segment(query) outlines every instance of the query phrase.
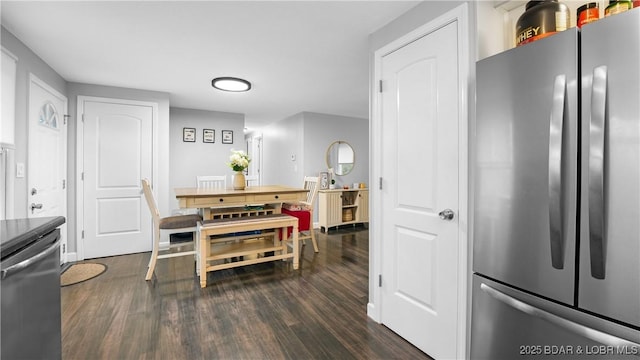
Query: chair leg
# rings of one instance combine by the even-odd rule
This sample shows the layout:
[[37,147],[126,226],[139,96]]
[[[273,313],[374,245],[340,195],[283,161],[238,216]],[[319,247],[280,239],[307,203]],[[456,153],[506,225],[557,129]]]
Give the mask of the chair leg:
[[160,231],[159,227],[155,227],[154,230],[154,236],[153,247],[150,260],[149,262],[148,269],[145,279],[146,281],[151,280],[155,267],[159,250],[160,235]]
[[318,253],[319,251],[318,245],[316,240],[314,230],[312,226],[309,230],[309,231],[314,249],[314,252]]

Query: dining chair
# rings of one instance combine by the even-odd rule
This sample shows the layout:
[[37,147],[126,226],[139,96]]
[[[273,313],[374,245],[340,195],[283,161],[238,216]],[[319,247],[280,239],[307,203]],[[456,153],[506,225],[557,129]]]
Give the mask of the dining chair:
[[226,189],[226,176],[224,175],[222,176],[197,176],[197,188],[222,189]]
[[258,180],[259,182],[258,175],[245,175],[246,185],[247,187],[251,186],[255,186],[259,185]]
[[303,242],[307,239],[311,239],[315,253],[319,252],[319,250],[315,236],[313,226],[313,211],[317,197],[319,188],[319,177],[304,176],[303,188],[309,190],[304,201],[302,201],[295,203],[284,203],[282,207],[281,212],[298,218],[299,222],[299,229],[298,240]]
[[[157,260],[161,259],[184,256],[194,256],[197,261],[196,253],[197,249],[197,223],[203,220],[199,214],[180,215],[165,217],[161,217],[148,179],[142,179],[142,183],[143,191],[153,219],[153,246],[151,255],[145,280],[150,280],[153,275]],[[170,235],[177,233],[186,233],[192,232],[193,240],[190,242],[183,242],[176,244],[170,244]],[[169,244],[168,248],[160,249],[161,236],[166,236],[166,239]],[[173,251],[171,250],[191,244],[193,250],[187,251]],[[161,252],[168,252],[165,254],[158,254]]]

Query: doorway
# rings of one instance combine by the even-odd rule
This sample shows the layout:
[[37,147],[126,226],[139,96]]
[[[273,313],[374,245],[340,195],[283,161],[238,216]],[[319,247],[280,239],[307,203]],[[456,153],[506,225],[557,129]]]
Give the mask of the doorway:
[[464,4],[375,52],[375,84],[381,86],[373,100],[372,143],[381,144],[373,149],[372,176],[378,186],[372,197],[373,216],[371,234],[374,250],[370,283],[373,300],[368,309],[369,315],[390,328],[432,357],[439,358],[461,358],[465,356],[466,323],[467,241],[467,95],[468,73],[471,66],[468,55],[468,6]]
[[248,186],[258,186],[262,184],[261,178],[262,158],[262,135],[256,135],[258,136],[251,135],[247,140],[247,153],[250,157],[252,161],[248,169]]
[[152,222],[150,212],[145,202],[140,180],[147,178],[154,184],[153,170],[154,158],[154,126],[157,116],[157,103],[152,103],[119,99],[99,98],[79,96],[78,101],[78,114],[82,120],[79,124],[78,161],[79,175],[78,197],[79,231],[78,252],[80,259],[93,258],[151,251],[152,245]]
[[[27,218],[59,216],[67,217],[67,98],[34,75],[30,73],[29,92],[28,160],[27,179],[28,189],[27,200]],[[61,227],[60,264],[66,262],[67,232],[66,222]]]

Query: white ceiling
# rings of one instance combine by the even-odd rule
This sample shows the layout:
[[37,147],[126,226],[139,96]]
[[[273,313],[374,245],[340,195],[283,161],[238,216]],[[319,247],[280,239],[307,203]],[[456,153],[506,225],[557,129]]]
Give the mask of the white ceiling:
[[[368,118],[368,35],[375,31],[416,5],[418,1],[115,1],[3,1],[1,5],[1,24],[30,48],[67,81],[168,92],[172,107],[244,113],[248,128],[256,128],[304,111]],[[224,93],[211,88],[211,79],[221,76],[232,76],[244,78],[252,82],[253,88],[249,93]]]

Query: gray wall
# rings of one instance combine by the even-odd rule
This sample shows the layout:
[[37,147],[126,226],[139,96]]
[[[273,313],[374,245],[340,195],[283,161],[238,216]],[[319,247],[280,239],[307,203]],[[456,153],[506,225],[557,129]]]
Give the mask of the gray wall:
[[[1,40],[2,46],[18,58],[16,73],[15,136],[15,162],[7,165],[15,169],[16,163],[20,162],[25,164],[25,170],[28,170],[28,110],[29,88],[29,74],[31,73],[62,94],[67,94],[67,83],[63,78],[12,34],[3,27],[1,27]],[[15,178],[14,205],[14,218],[27,218],[28,200],[27,178],[30,174],[26,173],[24,178]],[[72,199],[68,198],[68,204],[71,204]]]
[[[304,130],[302,112],[293,116],[271,124],[267,126],[263,129],[262,166],[262,184],[267,185],[278,184],[292,186],[301,186],[304,178],[304,162],[305,156],[303,146],[303,138]],[[292,161],[292,155],[296,157]]]
[[356,182],[363,182],[368,183],[369,173],[369,123],[367,119],[304,112],[304,143],[305,159],[304,168],[305,174],[317,174],[322,171],[327,171],[326,156],[326,150],[333,141],[340,140],[348,142],[354,150],[355,156],[355,163],[353,169],[349,174],[342,176],[335,176],[337,186],[350,185]]
[[[234,173],[228,165],[231,149],[247,151],[243,132],[245,119],[243,114],[176,108],[170,108],[170,139],[169,143],[170,151],[170,169],[169,180],[171,192],[170,209],[178,209],[178,204],[172,189],[179,187],[196,187],[196,175],[227,175],[227,186],[231,186],[231,177]],[[183,127],[196,128],[196,142],[183,142]],[[203,129],[215,129],[215,143],[203,143]],[[222,144],[222,130],[233,130],[233,144]]]
[[[337,177],[337,184],[350,184],[354,182],[367,182],[369,169],[368,140],[368,120],[366,119],[315,113],[303,112],[269,125],[263,129],[263,184],[283,184],[293,186],[301,186],[304,176],[316,175],[322,171],[327,171],[325,157],[327,148],[333,141],[342,140],[351,144],[355,151],[356,163],[352,172],[347,175]],[[291,160],[294,155],[296,160]]]
[[[325,157],[327,148],[333,141],[342,140],[351,144],[354,149],[356,162],[352,172],[347,175],[337,177],[337,184],[351,184],[355,182],[367,182],[369,170],[369,124],[367,119],[340,116],[307,112],[303,112],[269,125],[263,129],[263,185],[280,184],[292,186],[301,186],[305,176],[317,176],[320,171],[327,171]],[[314,215],[316,222],[318,218],[317,207]],[[291,160],[293,154],[296,160]]]

